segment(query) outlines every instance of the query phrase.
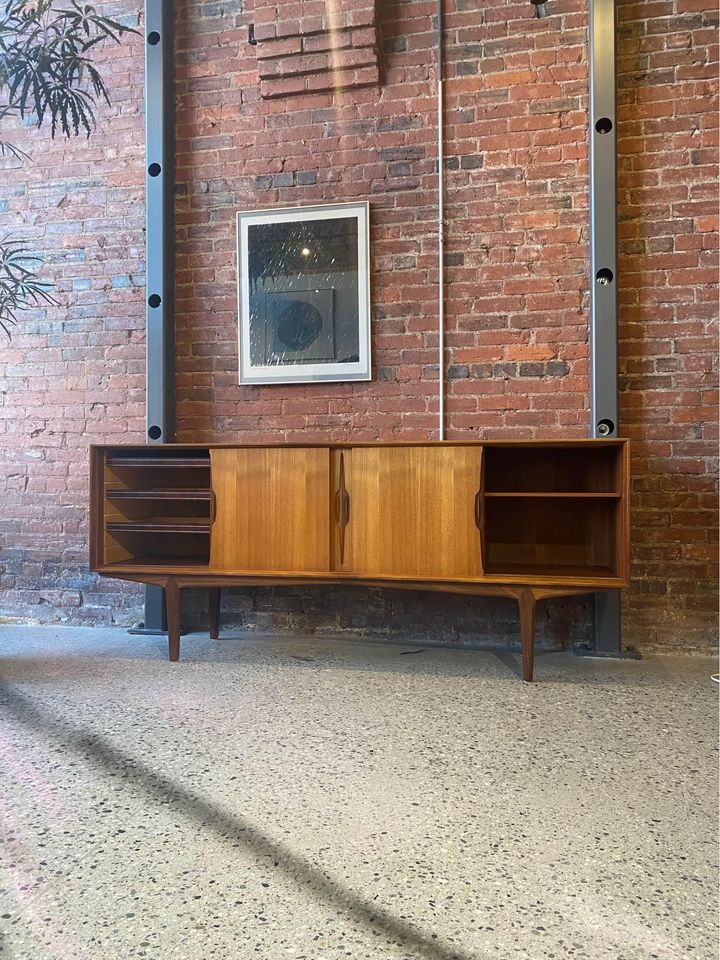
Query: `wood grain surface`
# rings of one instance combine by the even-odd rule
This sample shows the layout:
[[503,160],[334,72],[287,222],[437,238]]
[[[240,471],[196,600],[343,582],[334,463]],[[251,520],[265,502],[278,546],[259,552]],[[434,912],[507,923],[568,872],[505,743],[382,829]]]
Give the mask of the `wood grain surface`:
[[448,447],[428,446],[357,447],[353,449],[346,480],[350,501],[350,538],[347,568],[357,575],[394,575],[429,577],[481,577],[480,533],[475,523],[475,500],[480,484],[481,447]]
[[330,454],[328,448],[259,447],[211,450],[213,488],[218,505],[212,531],[210,567],[217,570],[312,572],[328,571],[330,567]]

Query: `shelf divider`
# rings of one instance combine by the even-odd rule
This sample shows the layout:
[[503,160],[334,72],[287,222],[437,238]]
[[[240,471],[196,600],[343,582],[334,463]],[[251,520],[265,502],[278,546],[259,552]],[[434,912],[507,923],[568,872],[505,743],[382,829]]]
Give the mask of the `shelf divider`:
[[106,458],[106,466],[113,468],[130,467],[136,468],[141,467],[164,468],[201,469],[210,470],[210,458],[184,458],[180,457],[172,458],[160,456],[148,457],[116,457]]
[[167,518],[147,518],[140,520],[109,521],[106,525],[107,531],[113,533],[143,533],[188,534],[186,533],[208,535],[210,531],[210,517],[206,518],[185,518],[174,520]]
[[210,501],[212,497],[211,489],[141,489],[109,488],[106,492],[107,499],[114,500],[122,499],[143,500],[186,501]]
[[492,491],[484,493],[486,498],[520,498],[531,499],[535,498],[558,499],[600,499],[619,500],[622,494],[615,492],[580,492],[558,491]]

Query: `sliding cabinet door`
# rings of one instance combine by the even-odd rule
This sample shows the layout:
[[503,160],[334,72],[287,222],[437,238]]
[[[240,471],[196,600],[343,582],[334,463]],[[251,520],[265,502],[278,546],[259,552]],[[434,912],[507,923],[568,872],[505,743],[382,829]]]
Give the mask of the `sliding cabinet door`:
[[211,567],[218,570],[293,573],[328,571],[330,563],[330,481],[328,448],[236,448],[211,450],[212,478],[216,512],[211,535]]
[[346,480],[349,496],[350,565],[354,574],[427,578],[473,578],[482,574],[480,535],[476,520],[476,510],[480,505],[481,447],[402,446],[398,447],[355,447],[352,451],[349,474]]

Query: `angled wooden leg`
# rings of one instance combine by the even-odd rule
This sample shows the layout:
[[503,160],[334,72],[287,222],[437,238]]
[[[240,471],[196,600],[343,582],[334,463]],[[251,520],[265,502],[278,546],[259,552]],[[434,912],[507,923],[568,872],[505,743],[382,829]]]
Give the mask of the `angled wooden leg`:
[[175,662],[179,660],[180,650],[181,599],[180,590],[174,578],[169,578],[165,585],[165,592],[166,614],[168,630],[168,642],[169,660]]
[[220,630],[220,615],[221,593],[221,588],[212,587],[208,589],[209,613],[209,633],[211,639],[218,639]]
[[534,650],[535,628],[536,600],[533,590],[528,588],[519,592],[518,598],[520,619],[523,680],[527,682],[532,682],[534,669]]

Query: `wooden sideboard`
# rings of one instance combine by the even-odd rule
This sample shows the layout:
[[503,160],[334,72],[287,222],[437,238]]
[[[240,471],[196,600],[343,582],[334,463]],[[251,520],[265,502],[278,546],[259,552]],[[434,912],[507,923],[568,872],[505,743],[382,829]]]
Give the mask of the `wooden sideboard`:
[[210,636],[218,637],[221,587],[230,586],[340,583],[509,597],[518,601],[524,680],[532,680],[535,612],[537,600],[625,587],[628,576],[628,453],[626,440],[581,440],[577,441],[225,445],[96,446],[91,449],[91,569],[103,575],[162,586],[165,590],[170,660],[180,658],[180,591],[188,586],[210,588]]

